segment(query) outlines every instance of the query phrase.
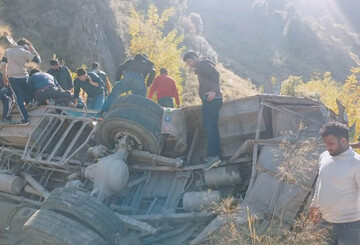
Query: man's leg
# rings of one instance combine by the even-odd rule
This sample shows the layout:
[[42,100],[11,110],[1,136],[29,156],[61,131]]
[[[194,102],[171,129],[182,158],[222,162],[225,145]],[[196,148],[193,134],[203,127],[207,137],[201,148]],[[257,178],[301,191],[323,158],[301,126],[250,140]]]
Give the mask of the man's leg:
[[202,111],[203,119],[203,123],[207,136],[207,157],[219,157],[220,155],[220,138],[218,126],[219,115],[219,111],[221,107],[222,103],[222,99],[218,98],[214,98],[212,101],[208,101],[204,100],[203,103]]
[[24,83],[26,87],[26,82],[27,78],[10,78],[9,81],[12,89],[15,95],[18,108],[24,121],[27,121],[28,119],[28,113],[24,105],[24,93],[22,88],[24,87]]
[[94,101],[95,101],[93,97],[87,97],[86,104],[87,109],[93,109],[94,107]]
[[45,105],[46,103],[46,97],[44,93],[44,91],[38,90],[37,89],[34,93],[34,98],[39,104],[40,105]]
[[10,110],[9,109],[11,105],[12,100],[7,94],[7,90],[6,88],[2,88],[4,89],[0,90],[0,100],[1,100],[3,105],[3,109],[2,118],[5,119],[9,119],[10,114]]
[[57,87],[52,87],[54,88],[50,88],[44,91],[44,95],[45,99],[53,99],[55,100],[55,104],[67,104],[71,101],[72,97],[69,91],[66,91]]
[[89,109],[96,110],[100,110],[104,102],[104,93],[103,95],[99,95],[91,98],[88,98],[87,103],[87,108]]
[[357,221],[353,222],[337,224],[333,224],[333,234],[337,241],[337,245],[359,245],[360,243],[360,221]]
[[131,90],[134,95],[146,96],[146,91],[145,80],[140,76],[132,79],[133,80],[130,85],[131,86]]
[[109,95],[105,101],[101,109],[101,112],[108,112],[112,104],[115,102],[119,95],[130,90],[128,86],[128,78],[125,76],[122,80],[118,81],[114,86],[111,93]]

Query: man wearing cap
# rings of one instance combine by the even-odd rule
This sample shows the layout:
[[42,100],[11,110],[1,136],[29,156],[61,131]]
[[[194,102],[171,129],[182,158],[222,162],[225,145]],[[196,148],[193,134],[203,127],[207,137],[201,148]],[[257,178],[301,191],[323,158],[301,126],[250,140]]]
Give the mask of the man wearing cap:
[[22,38],[17,41],[17,46],[6,50],[2,59],[1,68],[5,86],[10,85],[15,95],[17,104],[22,117],[22,120],[20,124],[27,125],[29,124],[28,117],[28,113],[25,107],[24,102],[27,104],[30,102],[30,98],[27,92],[27,85],[28,75],[26,67],[26,64],[31,61],[31,62],[40,63],[41,59],[39,55],[29,40]]
[[146,86],[150,86],[153,81],[156,72],[155,70],[154,63],[151,62],[145,54],[138,54],[132,59],[130,59],[124,63],[120,65],[117,71],[116,78],[118,81],[113,88],[111,94],[109,95],[99,113],[101,117],[105,111],[107,113],[111,106],[116,100],[120,94],[130,91],[136,95],[146,96],[145,78],[148,76]]
[[97,74],[105,83],[106,87],[105,92],[105,96],[107,96],[111,91],[111,84],[109,79],[106,73],[100,69],[100,66],[98,62],[94,62],[93,64],[92,62],[92,69],[91,71]]
[[165,68],[161,68],[160,71],[160,75],[155,78],[148,95],[148,97],[150,100],[155,92],[157,94],[157,98],[158,104],[164,107],[174,108],[173,98],[175,98],[176,104],[178,108],[180,106],[180,102],[178,93],[174,79],[173,79],[169,76],[167,71]]
[[83,68],[79,68],[77,71],[77,77],[74,81],[74,107],[76,107],[79,100],[80,89],[83,89],[87,94],[87,98],[86,105],[88,109],[100,110],[104,102],[105,95],[104,94],[104,89],[105,85],[101,78],[93,72],[88,72]]
[[203,123],[207,137],[207,152],[205,160],[209,163],[210,167],[217,166],[221,162],[220,157],[220,138],[218,126],[219,115],[219,111],[222,105],[222,95],[220,87],[220,77],[219,73],[216,69],[214,63],[208,59],[199,57],[194,51],[189,51],[184,54],[183,60],[189,68],[197,74],[199,83],[199,95],[202,101],[202,109]]
[[72,90],[73,86],[72,80],[68,67],[60,65],[57,60],[50,60],[50,64],[52,67],[46,72],[48,73],[55,77],[55,78],[63,89],[66,90]]

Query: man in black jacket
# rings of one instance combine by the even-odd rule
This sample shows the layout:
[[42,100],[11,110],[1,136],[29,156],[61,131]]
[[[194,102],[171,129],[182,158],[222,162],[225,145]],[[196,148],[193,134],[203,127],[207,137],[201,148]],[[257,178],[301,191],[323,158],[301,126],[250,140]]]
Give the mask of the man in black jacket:
[[100,69],[100,66],[98,62],[93,62],[92,64],[92,68],[91,72],[93,72],[95,73],[102,79],[106,86],[105,89],[105,96],[107,96],[111,91],[111,83],[108,76],[107,75],[104,71]]
[[156,71],[153,63],[148,59],[147,55],[143,54],[138,54],[133,58],[120,65],[117,71],[116,78],[118,81],[113,88],[111,93],[106,100],[100,112],[100,117],[105,111],[106,113],[114,102],[115,102],[119,95],[125,92],[132,91],[133,94],[137,95],[146,96],[145,78],[148,76],[146,86],[150,86],[154,78]]
[[76,107],[79,100],[80,89],[83,89],[87,94],[87,98],[86,105],[88,109],[99,110],[102,106],[105,98],[104,91],[105,84],[99,76],[92,72],[86,72],[86,70],[80,67],[77,71],[77,77],[74,81],[74,107]]
[[55,77],[55,78],[63,89],[66,90],[71,90],[73,87],[72,79],[69,71],[67,67],[59,65],[58,61],[56,60],[52,60],[51,59],[50,64],[52,67],[46,72],[48,73]]
[[194,70],[198,77],[199,85],[199,95],[202,101],[202,109],[203,123],[207,136],[207,152],[205,160],[209,163],[210,167],[217,166],[221,162],[220,157],[220,138],[218,126],[219,115],[219,111],[222,105],[222,95],[220,87],[220,77],[219,73],[216,69],[214,63],[208,59],[199,57],[194,51],[189,51],[184,54],[183,60],[191,70]]

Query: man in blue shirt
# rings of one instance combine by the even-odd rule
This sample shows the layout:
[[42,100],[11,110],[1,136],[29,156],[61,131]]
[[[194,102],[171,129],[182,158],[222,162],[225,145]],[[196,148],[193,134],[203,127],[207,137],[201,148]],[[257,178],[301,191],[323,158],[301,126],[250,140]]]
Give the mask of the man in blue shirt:
[[46,104],[50,104],[50,100],[54,100],[55,104],[60,104],[69,105],[72,98],[72,96],[69,91],[66,91],[62,89],[55,78],[51,75],[47,73],[40,72],[40,70],[35,68],[31,70],[30,74],[30,78],[27,85],[28,87],[28,91],[29,95],[37,101],[41,105]]

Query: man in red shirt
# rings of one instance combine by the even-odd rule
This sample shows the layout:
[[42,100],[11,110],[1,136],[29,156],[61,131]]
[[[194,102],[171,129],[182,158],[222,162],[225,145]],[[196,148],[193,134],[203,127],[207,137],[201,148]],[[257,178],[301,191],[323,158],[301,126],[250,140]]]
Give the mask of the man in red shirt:
[[150,99],[156,91],[157,96],[158,104],[164,107],[167,107],[174,108],[173,99],[174,97],[178,108],[180,106],[180,102],[178,92],[176,87],[175,82],[172,78],[168,76],[167,71],[165,68],[161,68],[160,71],[160,75],[155,78],[150,90],[148,97]]

